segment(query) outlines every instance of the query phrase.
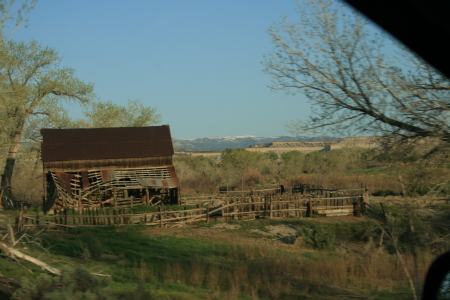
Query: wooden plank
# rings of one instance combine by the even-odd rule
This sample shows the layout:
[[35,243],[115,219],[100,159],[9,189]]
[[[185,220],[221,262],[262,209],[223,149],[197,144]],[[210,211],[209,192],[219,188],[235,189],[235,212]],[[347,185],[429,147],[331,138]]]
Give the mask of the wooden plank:
[[363,197],[359,195],[354,195],[356,196],[343,196],[339,197],[325,198],[312,198],[311,200],[315,201],[318,200],[316,201],[325,200],[333,200],[337,199],[335,200],[350,199],[360,199]]

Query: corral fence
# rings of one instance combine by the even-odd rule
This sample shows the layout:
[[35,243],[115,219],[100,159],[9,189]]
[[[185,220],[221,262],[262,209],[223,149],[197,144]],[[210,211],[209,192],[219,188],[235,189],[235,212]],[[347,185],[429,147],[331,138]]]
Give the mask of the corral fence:
[[[177,227],[199,222],[204,222],[208,223],[213,219],[229,220],[234,219],[248,219],[265,218],[269,219],[280,218],[297,218],[319,216],[339,216],[352,215],[359,216],[364,213],[365,205],[368,201],[366,192],[362,189],[341,191],[337,194],[327,192],[309,197],[300,194],[280,195],[266,195],[236,196],[201,198],[196,202],[197,208],[174,211],[167,210],[164,206],[155,207],[158,211],[145,213],[131,213],[128,209],[120,208],[88,208],[80,210],[64,209],[56,212],[52,215],[36,215],[28,214],[25,207],[16,218],[16,226],[18,230],[28,227],[44,226],[54,226],[58,228],[69,228],[73,227],[127,225],[138,224],[163,227]],[[185,205],[189,202],[186,200]]]

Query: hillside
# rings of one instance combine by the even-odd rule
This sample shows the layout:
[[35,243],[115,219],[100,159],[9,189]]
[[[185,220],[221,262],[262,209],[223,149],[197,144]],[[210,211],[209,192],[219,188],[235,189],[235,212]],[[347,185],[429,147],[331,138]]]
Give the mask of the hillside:
[[249,151],[264,152],[270,152],[281,153],[296,150],[304,153],[308,153],[322,151],[326,151],[348,147],[377,148],[380,144],[379,137],[358,137],[348,138],[318,137],[313,138],[301,137],[292,137],[286,136],[267,138],[260,138],[249,136],[243,137],[227,137],[205,138],[190,140],[186,140],[174,139],[173,141],[177,154],[197,156],[197,155],[216,157],[220,157],[220,152],[227,148],[244,148]]
[[252,145],[261,144],[268,144],[276,142],[298,142],[331,141],[339,140],[337,138],[324,136],[316,137],[281,136],[275,137],[270,137],[238,136],[227,136],[225,137],[197,138],[198,139],[173,139],[174,148],[180,151],[184,150],[193,151],[222,150],[228,148],[247,148]]
[[[9,283],[9,292],[23,286],[15,295],[15,299],[55,299],[235,299],[407,299],[411,298],[405,275],[397,263],[395,255],[383,250],[377,226],[366,219],[351,216],[343,217],[288,219],[269,220],[265,219],[242,221],[218,222],[214,220],[209,224],[175,228],[162,228],[135,226],[72,229],[68,231],[28,232],[26,238],[21,240],[16,247],[24,252],[63,270],[63,276],[59,277],[47,275],[37,267],[22,261],[20,266],[14,260],[0,259],[0,284]],[[426,256],[418,262],[423,273],[435,254]],[[408,268],[412,268],[411,255],[406,253]],[[4,227],[7,222],[0,217],[0,227]],[[389,248],[389,240],[385,238],[385,245]],[[427,208],[427,214],[435,210]],[[3,217],[13,218],[12,214]]]

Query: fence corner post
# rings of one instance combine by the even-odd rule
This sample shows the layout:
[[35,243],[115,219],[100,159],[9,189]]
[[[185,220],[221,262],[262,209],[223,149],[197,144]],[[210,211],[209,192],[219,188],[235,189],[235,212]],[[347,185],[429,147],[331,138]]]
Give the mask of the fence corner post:
[[307,215],[308,217],[312,217],[313,215],[312,203],[311,198],[309,198],[307,210]]

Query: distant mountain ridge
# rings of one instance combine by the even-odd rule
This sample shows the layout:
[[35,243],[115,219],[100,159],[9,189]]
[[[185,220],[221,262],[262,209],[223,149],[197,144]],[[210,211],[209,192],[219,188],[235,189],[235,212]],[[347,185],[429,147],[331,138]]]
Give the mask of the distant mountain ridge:
[[217,150],[222,150],[228,148],[247,148],[253,145],[261,144],[265,144],[277,142],[310,142],[333,141],[338,141],[342,139],[338,138],[325,136],[314,137],[294,136],[263,137],[247,136],[226,136],[222,137],[201,138],[193,139],[173,139],[173,144],[175,149],[180,150],[200,151]]

